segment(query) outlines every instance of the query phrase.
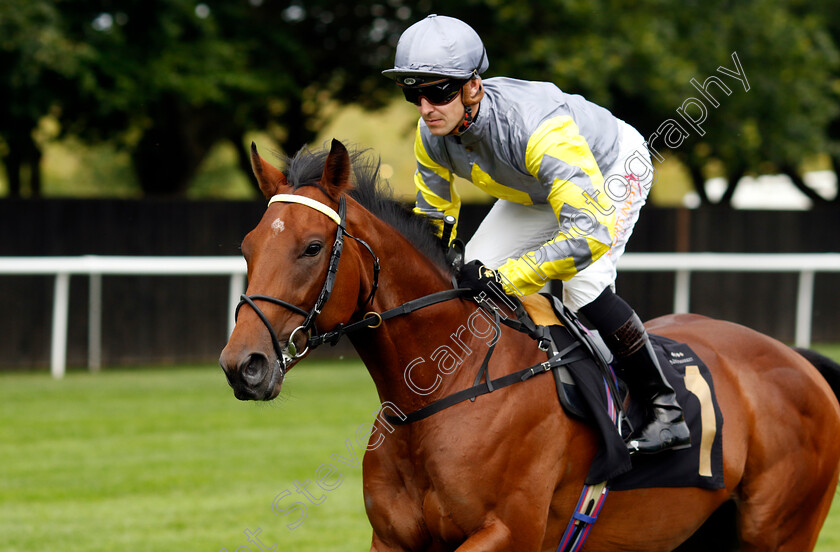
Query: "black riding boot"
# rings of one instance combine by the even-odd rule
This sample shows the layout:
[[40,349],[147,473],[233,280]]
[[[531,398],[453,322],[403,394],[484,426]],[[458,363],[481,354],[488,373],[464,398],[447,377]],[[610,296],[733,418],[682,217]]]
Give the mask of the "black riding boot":
[[[581,310],[599,331],[618,361],[632,398],[644,405],[646,419],[645,426],[634,432],[628,444],[630,452],[654,453],[670,449],[680,449],[690,447],[690,432],[674,391],[663,373],[641,320],[627,303],[607,288],[598,298]],[[617,319],[624,321],[616,324]]]
[[[634,313],[630,320],[608,339],[608,344],[615,343],[617,349],[625,352],[626,356],[621,356],[614,350],[629,388],[631,397],[641,401],[645,408],[646,425],[638,431],[634,431],[628,446],[631,452],[654,453],[669,449],[677,450],[690,447],[690,431],[685,421],[682,409],[677,401],[675,393],[662,371],[646,332],[638,316]],[[628,346],[637,350],[628,353]]]

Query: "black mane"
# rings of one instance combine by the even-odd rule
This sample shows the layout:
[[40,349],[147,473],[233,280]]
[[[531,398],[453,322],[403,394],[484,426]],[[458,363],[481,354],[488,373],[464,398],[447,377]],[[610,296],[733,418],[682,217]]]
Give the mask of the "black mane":
[[[350,196],[371,212],[376,217],[389,224],[407,239],[421,252],[437,264],[449,271],[444,252],[433,226],[426,218],[417,215],[408,207],[393,198],[393,191],[387,182],[379,176],[380,161],[371,154],[370,150],[348,148],[352,168],[354,184]],[[304,186],[316,186],[329,196],[319,183],[329,150],[324,148],[314,151],[304,147],[291,158],[283,158],[286,177],[295,190]]]

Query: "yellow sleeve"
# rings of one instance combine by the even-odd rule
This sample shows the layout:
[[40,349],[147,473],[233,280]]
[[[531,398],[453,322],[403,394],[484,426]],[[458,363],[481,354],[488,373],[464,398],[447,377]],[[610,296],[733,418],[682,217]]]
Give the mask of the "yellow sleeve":
[[528,140],[525,159],[528,172],[549,188],[548,201],[558,219],[558,234],[540,247],[517,258],[510,259],[498,269],[508,293],[526,295],[539,291],[546,282],[553,279],[568,280],[610,250],[615,230],[615,208],[604,190],[604,178],[590,149],[571,117],[563,116],[545,121]]
[[[460,210],[461,200],[454,185],[454,175],[452,171],[433,159],[424,144],[421,129],[421,122],[418,123],[414,147],[415,156],[417,163],[417,168],[414,174],[414,179],[417,191],[414,212],[428,217],[437,229],[439,237],[442,233],[444,216],[451,215],[457,219]],[[455,238],[457,230],[457,222],[452,232],[451,239]]]

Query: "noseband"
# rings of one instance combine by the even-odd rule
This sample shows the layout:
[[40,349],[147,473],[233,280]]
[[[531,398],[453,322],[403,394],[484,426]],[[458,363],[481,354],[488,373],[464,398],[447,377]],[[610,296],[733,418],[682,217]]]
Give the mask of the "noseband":
[[[337,224],[336,236],[332,248],[326,277],[322,288],[313,307],[309,311],[277,298],[261,294],[249,295],[243,294],[235,312],[235,321],[238,317],[240,308],[246,304],[254,310],[269,332],[281,371],[281,377],[285,375],[288,357],[290,362],[307,354],[312,340],[319,344],[324,342],[318,335],[312,335],[312,330],[315,326],[315,320],[327,302],[333,289],[343,248],[345,236],[357,241],[369,252],[373,259],[373,283],[371,291],[363,305],[372,301],[378,287],[378,278],[380,267],[379,259],[367,243],[346,231],[346,203],[344,195],[339,198],[338,212],[323,203],[307,197],[289,194],[277,194],[270,199],[268,205],[277,202],[303,204],[326,215]],[[256,303],[256,301],[264,301],[278,305],[304,317],[303,322],[290,333],[287,346],[287,354],[283,351],[276,333],[270,321]],[[298,352],[294,342],[294,337],[299,331],[307,334],[307,344],[303,351]]]

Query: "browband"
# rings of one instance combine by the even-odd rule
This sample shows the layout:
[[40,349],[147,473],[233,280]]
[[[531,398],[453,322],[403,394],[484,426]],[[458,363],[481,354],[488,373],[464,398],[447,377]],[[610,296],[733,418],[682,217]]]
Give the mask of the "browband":
[[269,207],[273,203],[277,202],[294,203],[302,204],[310,207],[324,214],[333,220],[336,224],[341,225],[341,218],[337,212],[328,206],[311,198],[303,196],[288,194],[276,194],[268,202]]

